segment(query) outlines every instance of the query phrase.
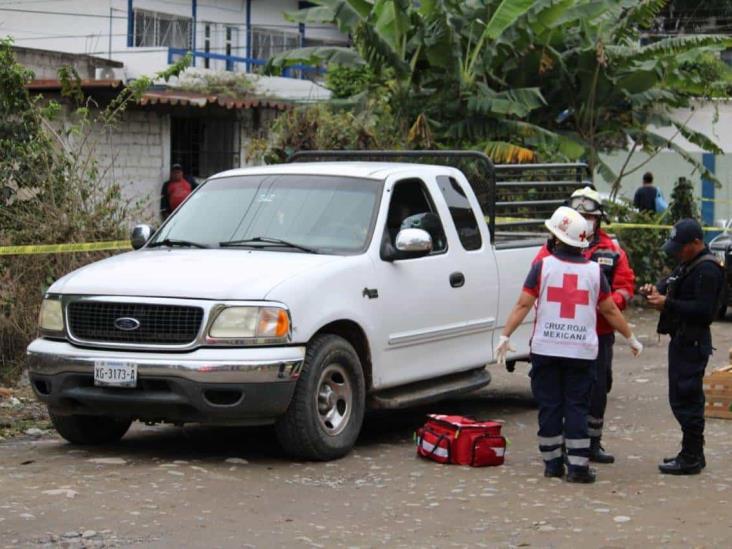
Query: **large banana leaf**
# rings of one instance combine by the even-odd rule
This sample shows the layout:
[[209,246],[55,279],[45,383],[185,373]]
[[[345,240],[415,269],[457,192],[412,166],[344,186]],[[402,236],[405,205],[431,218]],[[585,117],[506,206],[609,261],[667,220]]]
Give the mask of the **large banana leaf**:
[[310,24],[336,23],[335,18],[335,14],[332,9],[326,6],[314,6],[314,7],[302,9],[294,11],[289,11],[284,13],[285,19],[293,23]]
[[517,145],[509,142],[501,141],[488,141],[481,144],[484,153],[490,157],[495,164],[510,164],[531,163],[537,160],[536,152],[528,148]]
[[399,52],[403,57],[406,53],[405,48],[408,35],[410,31],[410,22],[408,11],[410,6],[408,0],[376,0],[372,13],[373,23],[376,32],[397,52]]
[[265,67],[265,73],[270,74],[278,73],[283,69],[296,65],[319,66],[333,64],[348,66],[359,66],[365,64],[365,60],[361,58],[353,48],[330,46],[314,46],[286,51],[274,56],[270,59]]
[[658,149],[667,148],[677,153],[689,164],[699,171],[702,177],[714,182],[718,187],[722,184],[715,174],[710,171],[692,154],[687,151],[682,147],[672,141],[669,141],[666,137],[660,136],[650,131],[643,132],[642,139],[647,143]]
[[535,0],[503,0],[496,9],[488,23],[484,31],[486,38],[492,40],[496,40],[502,35],[504,31],[512,25],[533,6]]
[[691,35],[671,37],[647,45],[639,48],[613,47],[606,48],[606,52],[617,61],[632,62],[646,61],[666,57],[674,57],[689,52],[706,48],[725,48],[732,47],[732,37],[728,35],[713,35]]
[[672,118],[663,112],[657,111],[649,117],[648,121],[658,126],[675,127],[680,134],[688,141],[696,145],[705,151],[718,155],[724,154],[724,152],[717,143],[705,135],[691,128],[687,124],[676,119]]
[[449,19],[449,13],[443,0],[424,0],[419,7],[419,11],[424,20],[424,32],[423,36],[424,52],[429,64],[437,68],[448,69],[455,73],[459,70],[462,60],[462,46],[459,38]]
[[287,12],[286,17],[291,21],[301,23],[313,23],[334,22],[338,27],[340,31],[347,34],[361,22],[369,16],[373,7],[372,1],[364,0],[314,0],[311,2],[318,5],[293,12]]
[[468,98],[468,109],[473,113],[500,115],[512,115],[520,117],[524,117],[534,110],[547,104],[538,88],[517,88],[499,92],[495,92],[482,84],[478,84],[477,92]]

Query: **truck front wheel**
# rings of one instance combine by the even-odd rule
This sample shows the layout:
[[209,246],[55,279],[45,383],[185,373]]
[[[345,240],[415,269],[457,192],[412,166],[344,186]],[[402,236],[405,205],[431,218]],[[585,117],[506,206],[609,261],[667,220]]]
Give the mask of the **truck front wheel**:
[[291,402],[286,413],[276,424],[276,431],[280,444],[287,453],[297,458],[322,461],[336,459],[344,456],[351,450],[360,432],[365,410],[365,383],[360,359],[351,344],[340,336],[325,334],[314,338],[308,346],[304,365]]
[[126,434],[131,424],[131,420],[102,416],[73,415],[65,416],[59,415],[49,412],[52,423],[59,434],[70,443],[81,445],[97,445],[117,442]]

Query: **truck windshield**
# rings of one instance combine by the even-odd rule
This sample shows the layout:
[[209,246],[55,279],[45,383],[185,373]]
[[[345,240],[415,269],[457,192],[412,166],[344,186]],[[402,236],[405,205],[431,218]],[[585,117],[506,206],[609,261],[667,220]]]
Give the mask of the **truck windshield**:
[[299,252],[343,254],[356,253],[364,250],[370,241],[383,185],[378,181],[348,177],[309,175],[253,175],[215,179],[207,182],[190,197],[168,221],[151,244],[166,241],[188,241],[211,247],[258,249]]

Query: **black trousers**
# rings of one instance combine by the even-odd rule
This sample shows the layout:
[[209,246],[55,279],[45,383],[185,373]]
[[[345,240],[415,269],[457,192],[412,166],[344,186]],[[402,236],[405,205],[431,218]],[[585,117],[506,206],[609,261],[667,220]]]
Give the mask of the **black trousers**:
[[669,402],[674,415],[681,427],[684,434],[696,437],[703,435],[705,425],[704,414],[705,399],[703,389],[703,376],[712,351],[711,344],[711,336],[700,341],[688,341],[681,337],[672,337],[669,347],[668,359],[669,363]]
[[610,391],[612,383],[612,371],[613,349],[615,341],[615,336],[612,332],[611,334],[599,335],[599,349],[598,356],[594,364],[595,378],[591,392],[588,419],[588,433],[591,438],[601,438],[604,424],[604,417],[607,405],[607,396]]

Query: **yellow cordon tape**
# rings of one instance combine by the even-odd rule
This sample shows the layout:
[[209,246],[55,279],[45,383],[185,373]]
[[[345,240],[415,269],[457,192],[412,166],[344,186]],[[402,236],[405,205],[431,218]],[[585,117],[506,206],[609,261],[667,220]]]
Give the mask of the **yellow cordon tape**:
[[[6,246],[0,248],[0,256],[23,255],[35,255],[65,253],[91,252],[100,251],[117,251],[132,250],[131,241],[123,240],[121,241],[110,241],[87,243],[36,245]],[[638,229],[669,230],[673,227],[669,225],[615,223],[603,226],[606,230],[619,229]],[[723,231],[718,227],[703,227],[703,231]],[[515,221],[525,221],[524,219],[516,218],[498,218],[504,221],[508,220]]]
[[105,251],[128,250],[132,249],[130,241],[126,240],[120,241],[110,241],[87,243],[57,244],[39,245],[5,246],[0,248],[0,256],[19,255],[28,255],[85,252]]
[[[670,225],[641,224],[624,223],[615,223],[611,224],[605,225],[601,227],[608,230],[617,229],[641,229],[664,230],[669,230],[674,226]],[[716,231],[721,232],[724,230],[719,227],[702,227],[702,230],[707,231]]]

